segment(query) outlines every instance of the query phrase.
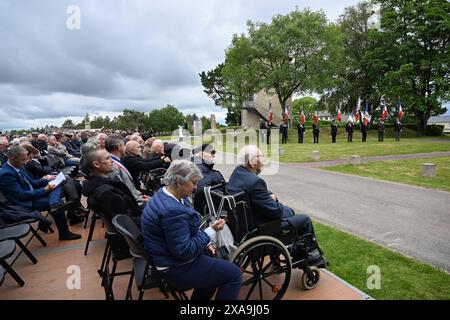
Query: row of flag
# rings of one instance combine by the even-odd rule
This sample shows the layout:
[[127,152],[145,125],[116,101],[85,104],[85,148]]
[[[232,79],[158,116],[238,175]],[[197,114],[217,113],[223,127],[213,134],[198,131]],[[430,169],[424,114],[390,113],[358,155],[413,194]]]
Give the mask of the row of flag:
[[[368,102],[366,99],[364,111],[362,111],[360,107],[362,102],[360,97],[358,97],[358,101],[356,107],[353,112],[349,115],[348,119],[352,122],[357,122],[362,121],[367,126],[371,119],[369,112],[369,107]],[[381,98],[380,105],[383,106],[383,109],[380,120],[384,121],[385,119],[389,117],[389,112],[383,95]],[[399,118],[402,119],[404,116],[402,105],[401,106],[400,96],[397,101],[397,110]],[[283,113],[283,121],[289,121],[289,116],[288,109],[286,106]],[[299,115],[299,122],[303,125],[305,122],[305,115],[302,109]],[[273,120],[273,113],[270,105],[268,120],[269,124],[271,124]],[[342,120],[342,114],[340,108],[338,108],[337,115],[337,120],[340,124]],[[318,112],[316,111],[314,118],[314,123],[318,125]]]

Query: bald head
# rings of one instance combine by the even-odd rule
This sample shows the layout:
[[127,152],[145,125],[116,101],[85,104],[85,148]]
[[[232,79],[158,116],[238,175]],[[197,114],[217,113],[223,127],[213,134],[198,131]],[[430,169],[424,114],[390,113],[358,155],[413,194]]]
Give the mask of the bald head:
[[162,141],[160,140],[156,140],[152,143],[151,148],[151,153],[154,155],[164,155],[164,145]]
[[109,154],[106,150],[101,148],[99,148],[90,150],[86,155],[83,165],[83,172],[85,169],[89,169],[89,172],[94,175],[105,176],[112,171],[112,163],[111,158]]
[[142,155],[142,150],[140,145],[139,142],[135,141],[129,141],[126,143],[125,150],[127,154],[136,156],[141,157]]

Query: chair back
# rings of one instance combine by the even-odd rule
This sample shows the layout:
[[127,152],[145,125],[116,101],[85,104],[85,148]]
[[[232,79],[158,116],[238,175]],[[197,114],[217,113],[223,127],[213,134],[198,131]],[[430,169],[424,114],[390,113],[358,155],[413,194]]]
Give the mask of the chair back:
[[135,222],[127,215],[117,215],[112,219],[112,223],[115,228],[125,239],[129,245],[130,253],[133,257],[138,258],[144,258],[150,260],[143,246],[141,233]]

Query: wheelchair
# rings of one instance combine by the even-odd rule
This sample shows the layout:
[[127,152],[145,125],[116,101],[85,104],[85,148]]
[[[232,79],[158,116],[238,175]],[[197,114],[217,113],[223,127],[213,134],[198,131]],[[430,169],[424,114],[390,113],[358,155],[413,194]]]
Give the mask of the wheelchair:
[[282,298],[288,289],[293,268],[298,268],[303,270],[300,281],[300,287],[305,290],[310,290],[315,288],[319,282],[321,273],[317,266],[326,266],[327,264],[322,252],[312,234],[299,235],[294,227],[287,220],[281,219],[257,226],[254,223],[253,215],[247,195],[244,191],[234,195],[227,195],[223,184],[204,188],[209,213],[203,217],[202,228],[206,228],[211,222],[219,218],[224,218],[235,242],[226,249],[219,247],[217,251],[220,258],[227,258],[240,267],[243,277],[243,282],[241,293],[245,295],[245,299],[278,300]]
[[139,177],[140,181],[145,185],[146,190],[142,190],[144,193],[150,196],[154,196],[152,195],[163,186],[163,184],[162,180],[167,169],[163,168],[159,168],[153,170],[142,172],[141,173]]

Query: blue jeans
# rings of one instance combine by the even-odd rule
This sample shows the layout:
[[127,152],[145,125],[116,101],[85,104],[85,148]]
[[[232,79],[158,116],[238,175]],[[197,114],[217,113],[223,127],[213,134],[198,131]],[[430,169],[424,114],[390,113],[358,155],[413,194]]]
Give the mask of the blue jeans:
[[212,257],[202,254],[192,262],[178,267],[171,267],[167,273],[167,279],[170,284],[177,288],[184,289],[195,288],[191,298],[193,300],[207,300],[211,299],[217,289],[216,300],[235,300],[238,298],[242,282],[242,276],[239,268],[234,264],[228,261]]
[[47,195],[43,197],[36,199],[35,198],[32,202],[32,209],[35,210],[44,211],[48,211],[51,207],[61,203],[61,199],[62,187],[58,186]]

